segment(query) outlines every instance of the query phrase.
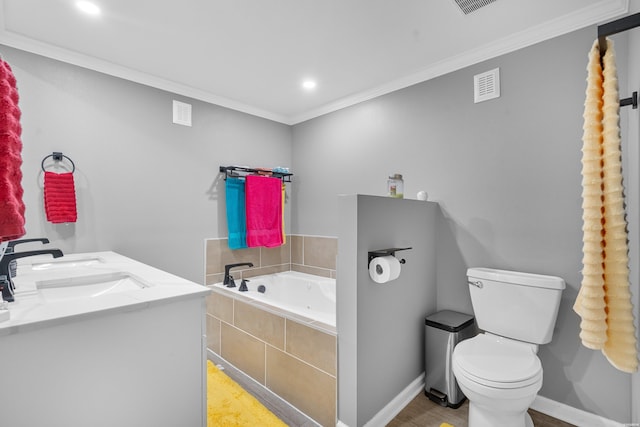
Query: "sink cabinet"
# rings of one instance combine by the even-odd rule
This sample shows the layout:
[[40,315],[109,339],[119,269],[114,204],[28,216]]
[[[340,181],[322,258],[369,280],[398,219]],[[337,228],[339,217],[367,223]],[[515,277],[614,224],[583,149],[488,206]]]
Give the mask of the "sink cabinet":
[[[0,323],[0,426],[15,427],[178,427],[206,426],[206,354],[205,299],[209,289],[113,253],[99,253],[107,262],[92,273],[102,273],[111,267],[115,271],[129,271],[152,285],[141,291],[118,292],[95,298],[86,297],[59,302],[49,302],[28,292],[23,296],[17,293],[10,320]],[[19,274],[25,287],[42,277],[28,266]],[[86,275],[87,271],[73,270],[77,276]],[[42,273],[51,278],[54,273]]]
[[191,298],[152,306],[127,312],[117,312],[35,329],[0,337],[0,360],[2,364],[0,387],[0,425],[16,427],[48,426],[53,427],[81,427],[206,426],[206,398],[204,336],[204,298]]

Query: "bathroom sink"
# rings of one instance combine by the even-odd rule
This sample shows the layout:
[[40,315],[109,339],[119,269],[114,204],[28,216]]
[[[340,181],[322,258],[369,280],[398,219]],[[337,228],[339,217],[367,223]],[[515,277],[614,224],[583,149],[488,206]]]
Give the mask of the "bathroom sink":
[[33,263],[31,266],[33,270],[41,270],[60,269],[94,265],[105,262],[101,258],[97,257],[87,257],[89,258],[67,259],[63,259],[52,261]]
[[58,279],[40,281],[36,283],[36,287],[40,296],[47,301],[57,301],[81,298],[94,298],[111,294],[139,290],[152,286],[140,278],[125,272],[115,272],[113,273]]

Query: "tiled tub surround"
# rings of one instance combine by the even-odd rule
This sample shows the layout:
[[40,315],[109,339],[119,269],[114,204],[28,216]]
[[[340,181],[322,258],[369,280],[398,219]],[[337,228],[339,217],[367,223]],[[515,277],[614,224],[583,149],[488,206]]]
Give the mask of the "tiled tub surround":
[[336,278],[337,238],[333,237],[308,236],[302,235],[289,235],[284,245],[273,248],[251,248],[232,250],[228,248],[228,242],[227,238],[213,239],[206,239],[205,244],[205,283],[209,285],[223,281],[225,265],[234,263],[249,262],[254,264],[254,268],[240,267],[231,270],[235,279],[239,279],[291,270],[332,278]]
[[[262,306],[226,289],[211,287],[214,291],[207,299],[207,347],[261,384],[324,426],[335,426],[337,393],[337,340],[335,327]],[[234,278],[239,279],[292,270],[327,277],[336,278],[337,238],[312,236],[292,235],[287,237],[287,244],[276,248],[253,248],[230,250],[226,239],[210,239],[206,241],[206,285],[222,282],[226,263],[253,262],[254,268],[240,267],[231,271]]]
[[212,294],[207,297],[207,347],[268,389],[324,426],[335,426],[337,389],[336,348],[337,339],[334,327],[272,308],[224,288],[211,286]]
[[[207,299],[207,347],[252,378],[324,426],[336,426],[337,355],[337,340],[335,327],[263,306],[227,290],[210,286],[214,290]],[[243,262],[253,262],[253,268],[239,267],[230,271],[239,285],[241,279],[292,270],[324,277],[336,278],[336,259],[338,251],[338,238],[332,237],[289,235],[284,245],[274,248],[253,248],[230,250],[226,238],[205,240],[205,282],[208,286],[224,280],[224,265]]]

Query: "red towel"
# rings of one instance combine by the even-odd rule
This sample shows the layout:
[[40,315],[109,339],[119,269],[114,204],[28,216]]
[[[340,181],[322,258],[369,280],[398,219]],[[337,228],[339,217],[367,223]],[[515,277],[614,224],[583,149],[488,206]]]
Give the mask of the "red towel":
[[278,178],[253,175],[247,175],[245,183],[245,198],[247,241],[248,247],[255,247],[259,246],[272,247],[283,245],[282,208],[282,181]]
[[47,220],[52,223],[63,223],[76,222],[77,218],[75,191],[73,173],[69,172],[60,174],[52,172],[45,172],[44,179],[44,201]]
[[19,97],[16,86],[16,79],[9,64],[0,59],[0,242],[18,239],[26,233],[24,216],[25,206],[22,198],[23,194],[23,189],[21,185],[22,174],[21,169],[22,162],[21,153],[22,149],[20,120],[21,114],[18,104]]

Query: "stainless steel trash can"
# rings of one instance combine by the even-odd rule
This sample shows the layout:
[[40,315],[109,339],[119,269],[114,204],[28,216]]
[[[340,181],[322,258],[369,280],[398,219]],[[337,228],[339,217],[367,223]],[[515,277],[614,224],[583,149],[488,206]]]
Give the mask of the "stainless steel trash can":
[[473,316],[466,314],[448,310],[443,310],[425,318],[425,393],[429,399],[443,406],[458,408],[466,398],[459,387],[452,370],[451,359],[455,345],[461,341],[475,336],[477,332]]

